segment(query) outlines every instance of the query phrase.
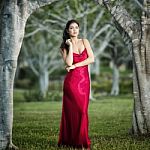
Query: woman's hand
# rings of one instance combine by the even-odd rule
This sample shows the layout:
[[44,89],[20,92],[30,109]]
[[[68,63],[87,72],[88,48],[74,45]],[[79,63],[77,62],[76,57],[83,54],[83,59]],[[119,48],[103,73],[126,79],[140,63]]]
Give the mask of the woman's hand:
[[70,46],[71,45],[72,45],[71,39],[67,39],[66,42],[66,44]]
[[66,69],[69,73],[71,69],[75,69],[77,67],[75,65],[71,65],[73,66],[66,67]]

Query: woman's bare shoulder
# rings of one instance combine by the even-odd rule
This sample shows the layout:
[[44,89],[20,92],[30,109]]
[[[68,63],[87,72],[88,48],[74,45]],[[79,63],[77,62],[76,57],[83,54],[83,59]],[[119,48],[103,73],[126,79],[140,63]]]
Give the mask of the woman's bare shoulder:
[[90,46],[89,40],[86,38],[81,39],[83,40],[84,44],[88,46],[89,44]]
[[86,38],[82,38],[78,40],[82,41],[88,41],[88,39]]

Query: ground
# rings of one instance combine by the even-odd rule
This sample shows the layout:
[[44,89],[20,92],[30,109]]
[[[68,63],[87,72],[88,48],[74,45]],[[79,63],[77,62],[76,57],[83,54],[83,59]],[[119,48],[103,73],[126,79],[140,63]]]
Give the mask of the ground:
[[[95,101],[91,101],[89,105],[89,136],[92,143],[91,150],[150,150],[150,143],[148,138],[142,137],[133,137],[128,134],[132,124],[132,111],[133,103],[132,96],[127,96],[123,96],[113,97],[100,97]],[[22,150],[57,150],[61,149],[57,147],[57,143],[58,137],[61,114],[61,102],[20,102],[16,101],[18,102],[14,102],[14,115],[13,136],[13,140],[14,144],[18,146]],[[62,150],[66,150],[66,148],[61,148]]]

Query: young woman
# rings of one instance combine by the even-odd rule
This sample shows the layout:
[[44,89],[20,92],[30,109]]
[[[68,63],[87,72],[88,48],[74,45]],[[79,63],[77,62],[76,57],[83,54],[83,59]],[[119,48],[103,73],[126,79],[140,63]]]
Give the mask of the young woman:
[[90,146],[91,142],[88,136],[88,106],[89,102],[90,82],[88,69],[88,65],[94,62],[94,55],[92,51],[91,47],[87,39],[80,39],[78,38],[79,30],[79,23],[75,20],[71,20],[69,21],[68,21],[64,30],[63,37],[63,41],[61,45],[61,52],[64,62],[66,65],[67,75],[65,76],[63,90],[63,94],[62,115],[60,125],[60,131],[59,135],[58,146],[65,146],[75,148],[85,148],[89,150],[90,150]]

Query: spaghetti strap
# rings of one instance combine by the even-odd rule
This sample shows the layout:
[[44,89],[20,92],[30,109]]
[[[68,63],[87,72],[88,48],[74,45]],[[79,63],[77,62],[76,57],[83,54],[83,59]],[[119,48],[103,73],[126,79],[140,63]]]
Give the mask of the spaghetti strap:
[[83,44],[86,49],[83,38],[82,40]]
[[84,39],[82,39],[82,40],[84,47],[84,51],[87,51],[86,48],[84,41]]

